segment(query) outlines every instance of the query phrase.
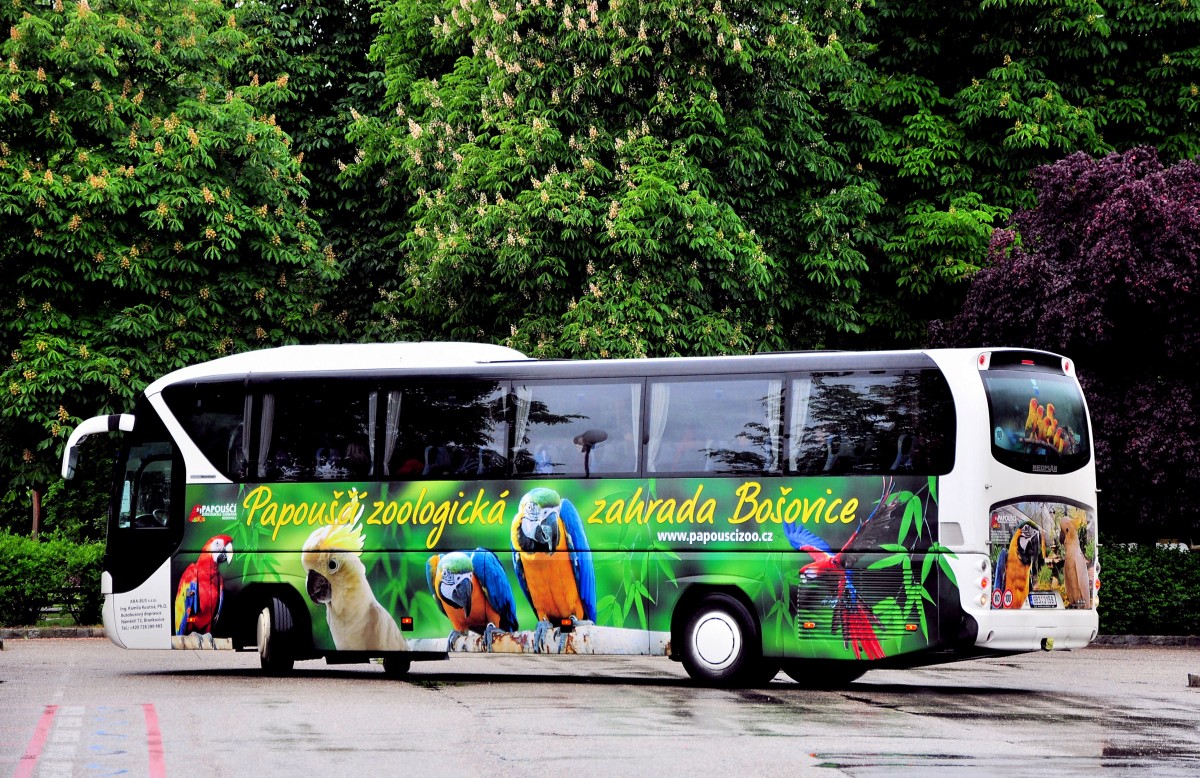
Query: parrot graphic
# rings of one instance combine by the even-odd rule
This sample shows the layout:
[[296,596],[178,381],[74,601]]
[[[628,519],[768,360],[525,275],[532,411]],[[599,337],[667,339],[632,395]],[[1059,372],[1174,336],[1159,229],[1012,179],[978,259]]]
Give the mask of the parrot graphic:
[[894,483],[891,479],[885,479],[882,496],[868,517],[861,522],[839,551],[834,551],[826,541],[798,523],[784,523],[786,536],[793,547],[810,555],[814,561],[800,568],[802,582],[820,582],[836,584],[836,592],[833,598],[831,631],[841,634],[844,646],[853,650],[856,659],[880,659],[886,656],[876,632],[881,623],[861,597],[855,586],[856,571],[847,562],[847,557],[857,544],[878,547],[879,543],[896,542],[895,532],[891,527],[893,520],[901,510],[902,502],[890,499]]
[[223,601],[224,583],[218,566],[230,563],[233,558],[232,538],[227,535],[217,535],[207,540],[196,561],[187,566],[180,577],[175,600],[175,634],[180,636],[195,632],[203,634],[211,633],[215,623],[219,617]]
[[307,572],[307,593],[312,601],[325,606],[327,621],[336,650],[368,650],[407,651],[407,642],[390,614],[375,598],[366,576],[366,568],[360,558],[364,542],[361,525],[357,522],[362,510],[355,501],[347,505],[339,519],[342,523],[323,526],[312,532],[303,546],[301,564]]
[[498,558],[492,551],[477,547],[473,552],[457,551],[429,557],[426,568],[427,582],[436,600],[453,625],[446,644],[449,650],[459,636],[473,631],[483,635],[485,645],[490,653],[496,631],[513,632],[518,629],[515,602],[511,586]]
[[[573,504],[550,488],[534,488],[521,499],[511,530],[514,567],[521,587],[539,620],[534,639],[535,651],[540,651],[546,634],[556,622],[563,620],[596,622],[596,594],[595,575],[589,546],[584,531],[582,519]],[[566,635],[560,635],[559,651],[563,651]]]
[[996,563],[996,571],[993,583],[993,590],[1003,592],[1003,609],[1019,609],[1024,605],[1033,582],[1035,581],[1045,555],[1045,542],[1041,530],[1031,520],[1025,520],[1014,532],[1007,548],[1002,549]]
[[1087,525],[1064,516],[1060,523],[1060,533],[1064,562],[1064,602],[1066,608],[1090,608],[1090,579],[1086,558],[1082,550],[1080,535],[1080,528]]

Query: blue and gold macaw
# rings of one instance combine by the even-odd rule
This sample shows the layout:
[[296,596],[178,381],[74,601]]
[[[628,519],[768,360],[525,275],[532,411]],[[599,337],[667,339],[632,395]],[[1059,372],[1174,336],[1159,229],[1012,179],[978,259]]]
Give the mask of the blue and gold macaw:
[[489,550],[478,548],[470,552],[458,551],[430,557],[426,565],[427,581],[434,596],[451,622],[453,628],[449,635],[447,647],[452,650],[454,641],[461,635],[472,630],[483,635],[485,645],[490,652],[496,631],[511,632],[518,630],[515,600],[508,578],[495,554]]
[[[571,502],[550,488],[534,488],[521,499],[511,530],[514,567],[520,584],[539,621],[534,638],[536,651],[540,652],[546,632],[562,619],[596,622],[596,592],[594,568],[581,517]],[[560,635],[560,652],[566,635]]]

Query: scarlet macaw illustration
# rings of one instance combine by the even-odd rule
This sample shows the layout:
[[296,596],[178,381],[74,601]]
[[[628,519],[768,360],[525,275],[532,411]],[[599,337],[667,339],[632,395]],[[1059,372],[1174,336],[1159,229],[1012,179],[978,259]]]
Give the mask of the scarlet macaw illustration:
[[[595,574],[582,520],[575,506],[550,488],[534,488],[521,499],[511,530],[514,566],[519,582],[539,621],[534,638],[536,650],[540,650],[546,633],[554,623],[563,620],[596,622]],[[560,651],[565,638],[563,634],[560,638]]]
[[836,583],[836,593],[833,597],[831,631],[841,634],[845,646],[853,650],[856,659],[879,659],[886,656],[876,632],[881,623],[858,593],[854,582],[857,572],[846,560],[857,545],[878,547],[879,543],[896,542],[895,530],[890,526],[902,503],[890,499],[894,483],[891,479],[885,479],[882,496],[869,516],[861,522],[839,551],[835,552],[826,541],[797,522],[784,523],[787,538],[793,547],[810,555],[813,561],[799,569],[802,581]]
[[456,551],[443,555],[432,555],[427,562],[427,582],[434,596],[451,622],[453,628],[448,637],[448,648],[452,648],[454,642],[460,635],[473,631],[483,635],[485,645],[490,652],[496,631],[512,632],[518,629],[514,597],[507,577],[496,555],[487,549],[479,548],[471,552]]
[[223,579],[218,565],[230,563],[233,558],[232,538],[227,535],[217,535],[207,540],[197,560],[185,568],[179,581],[175,603],[175,635],[185,635],[191,633],[210,633],[219,616],[223,600]]
[[390,614],[376,599],[367,579],[365,566],[360,558],[364,543],[358,516],[353,511],[359,506],[356,501],[347,505],[341,517],[349,520],[342,523],[323,526],[312,532],[304,544],[301,563],[307,573],[306,589],[311,601],[325,606],[327,621],[335,647],[339,650],[379,650],[400,651],[407,650],[407,642]]

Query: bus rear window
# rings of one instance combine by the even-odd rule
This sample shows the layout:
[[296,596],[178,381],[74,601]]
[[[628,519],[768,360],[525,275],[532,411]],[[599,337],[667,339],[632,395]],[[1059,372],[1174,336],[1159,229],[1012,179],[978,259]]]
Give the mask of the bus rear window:
[[1076,381],[1051,368],[1014,366],[988,370],[982,374],[988,399],[992,434],[992,452],[997,461],[1020,471],[1034,473],[1068,473],[1080,469],[1089,461],[1091,447],[1083,398]]

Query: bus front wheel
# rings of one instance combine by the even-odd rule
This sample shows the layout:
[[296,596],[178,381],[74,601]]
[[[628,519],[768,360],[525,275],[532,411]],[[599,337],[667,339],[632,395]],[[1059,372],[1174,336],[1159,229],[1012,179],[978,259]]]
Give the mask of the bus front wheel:
[[279,675],[288,673],[293,669],[294,655],[290,645],[294,625],[291,613],[286,604],[279,599],[272,596],[259,614],[257,628],[257,642],[262,670],[270,675]]
[[705,596],[692,611],[686,622],[682,636],[682,663],[691,678],[706,685],[721,686],[753,685],[763,674],[761,651],[753,617],[742,603],[730,595],[718,593]]
[[384,671],[386,677],[393,679],[398,679],[407,675],[411,665],[409,658],[404,658],[392,656],[388,656],[383,659],[382,663]]

